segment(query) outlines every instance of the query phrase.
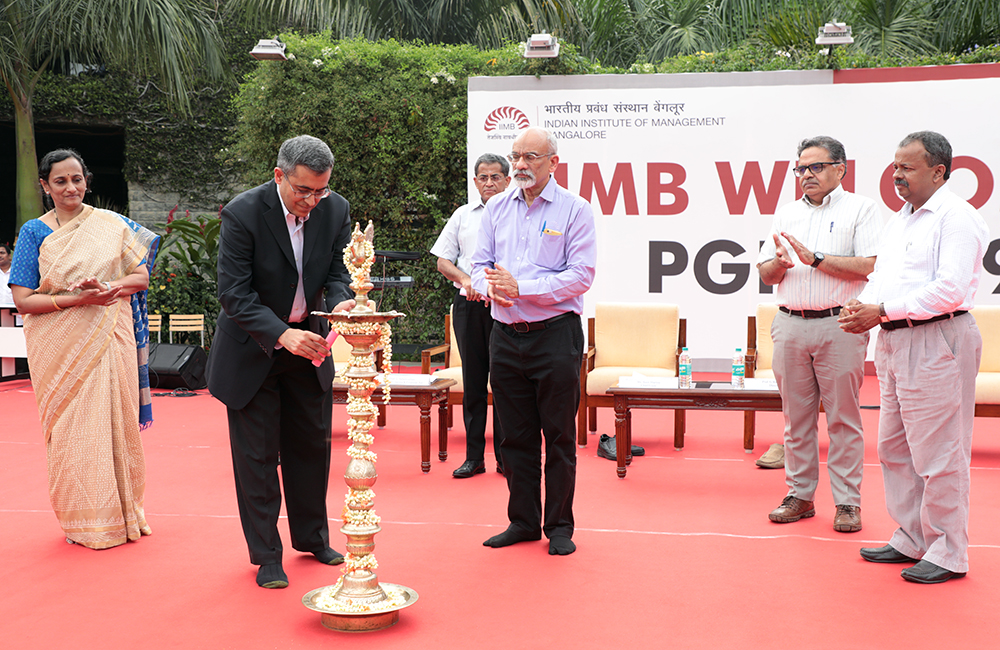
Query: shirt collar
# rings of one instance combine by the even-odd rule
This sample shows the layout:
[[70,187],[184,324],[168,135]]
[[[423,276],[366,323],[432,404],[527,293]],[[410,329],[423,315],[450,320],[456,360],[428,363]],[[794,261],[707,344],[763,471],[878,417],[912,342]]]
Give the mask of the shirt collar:
[[941,208],[944,202],[946,195],[951,193],[946,184],[944,184],[933,193],[918,210],[914,210],[912,205],[908,202],[904,205],[908,210],[908,214],[925,210],[932,213],[938,212]]
[[[287,210],[279,190],[278,194],[281,207],[287,223],[290,225],[298,225],[298,217]],[[308,220],[311,212],[301,219],[301,223],[304,224]]]
[[810,207],[814,208],[831,205],[837,201],[839,201],[846,192],[840,183],[835,188],[824,197],[820,204],[816,204],[812,203],[808,196],[804,194],[801,198],[801,201]]
[[[552,174],[549,174],[549,179],[542,191],[537,198],[541,198],[548,202],[554,201],[556,189],[555,188],[556,182]],[[520,188],[517,188],[517,196],[524,202],[524,189]]]

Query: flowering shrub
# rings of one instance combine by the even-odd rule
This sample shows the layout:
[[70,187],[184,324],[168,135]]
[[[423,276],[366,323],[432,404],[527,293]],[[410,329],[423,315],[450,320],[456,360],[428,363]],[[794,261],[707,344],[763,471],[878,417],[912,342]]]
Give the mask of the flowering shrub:
[[[175,217],[176,208],[168,214],[167,222],[161,225],[165,231],[156,267],[151,275],[148,295],[149,313],[163,315],[165,332],[169,314],[205,314],[205,338],[206,348],[210,346],[220,306],[217,297],[217,273],[218,239],[221,222],[220,218],[203,215],[192,220],[189,212],[182,217]],[[195,332],[183,332],[174,337],[176,342],[200,343],[200,335]]]

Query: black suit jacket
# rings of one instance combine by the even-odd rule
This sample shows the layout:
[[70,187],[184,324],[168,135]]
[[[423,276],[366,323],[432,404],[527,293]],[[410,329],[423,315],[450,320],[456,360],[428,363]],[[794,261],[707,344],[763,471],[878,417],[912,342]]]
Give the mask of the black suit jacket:
[[[258,391],[271,367],[278,337],[286,330],[298,280],[289,234],[279,198],[276,184],[273,180],[237,196],[223,209],[218,261],[218,292],[221,308],[208,364],[208,383],[210,392],[230,408],[242,409]],[[349,288],[350,276],[343,262],[343,251],[350,241],[351,227],[348,201],[333,192],[314,207],[304,228],[302,279],[309,311],[329,311],[340,302],[353,296]],[[332,360],[328,358],[315,370],[323,390],[330,390],[334,373]],[[309,315],[309,330],[323,336],[329,332],[328,321]]]

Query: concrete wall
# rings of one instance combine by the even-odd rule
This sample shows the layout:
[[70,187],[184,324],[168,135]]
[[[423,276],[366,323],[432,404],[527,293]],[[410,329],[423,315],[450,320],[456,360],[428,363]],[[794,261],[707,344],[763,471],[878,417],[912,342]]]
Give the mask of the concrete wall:
[[190,210],[192,218],[204,214],[218,216],[219,206],[228,200],[224,197],[220,197],[218,202],[210,205],[196,204],[186,200],[177,192],[160,192],[131,181],[128,185],[129,205],[129,217],[147,227],[165,223],[172,208],[178,206],[175,216],[183,216],[186,210]]

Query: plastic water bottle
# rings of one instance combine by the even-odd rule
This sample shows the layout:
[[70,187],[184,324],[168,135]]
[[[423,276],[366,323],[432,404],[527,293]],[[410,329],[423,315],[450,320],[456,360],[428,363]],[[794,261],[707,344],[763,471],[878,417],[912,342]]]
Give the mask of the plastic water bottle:
[[736,348],[733,358],[732,366],[731,387],[740,389],[744,388],[745,366],[745,362],[744,355],[741,348]]
[[678,375],[679,383],[679,388],[692,388],[692,375],[691,358],[687,347],[684,347],[679,357],[678,363],[679,367]]

